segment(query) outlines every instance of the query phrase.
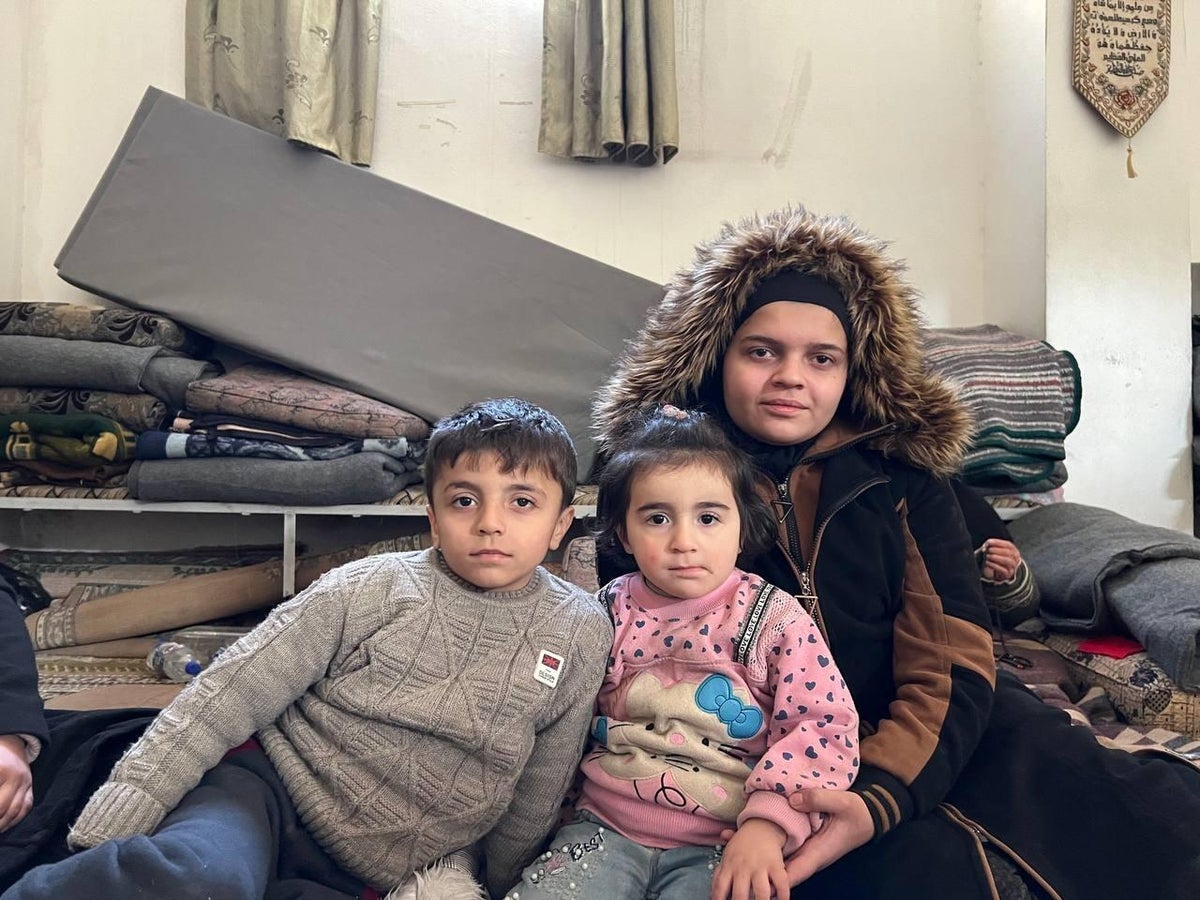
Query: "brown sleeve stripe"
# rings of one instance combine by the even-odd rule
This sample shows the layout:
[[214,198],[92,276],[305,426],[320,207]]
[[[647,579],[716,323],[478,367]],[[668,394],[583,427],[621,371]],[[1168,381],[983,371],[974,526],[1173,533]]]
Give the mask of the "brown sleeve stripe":
[[888,805],[892,814],[891,818],[893,822],[898,822],[901,817],[901,811],[899,805],[889,791],[881,785],[873,785],[872,790],[878,793]]
[[859,794],[875,809],[875,818],[881,824],[880,834],[885,833],[891,829],[895,824],[895,820],[888,816],[886,811],[882,803],[878,798],[874,796],[875,786],[871,786]]

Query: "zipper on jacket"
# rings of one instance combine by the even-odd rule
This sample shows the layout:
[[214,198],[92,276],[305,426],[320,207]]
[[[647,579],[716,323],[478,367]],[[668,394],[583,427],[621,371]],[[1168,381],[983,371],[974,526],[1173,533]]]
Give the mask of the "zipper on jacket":
[[[878,476],[861,484],[854,490],[842,498],[827,514],[814,531],[812,554],[806,566],[798,553],[796,557],[801,563],[800,579],[801,597],[802,602],[810,614],[827,644],[829,640],[815,587],[815,566],[824,530],[834,516],[868,489],[879,484],[887,483],[888,479],[882,476]],[[798,531],[793,523],[796,517],[792,516],[792,530]]]
[[790,493],[790,485],[791,471],[785,477],[784,481],[776,484],[776,488],[783,511],[780,523],[784,524],[789,546],[788,550],[793,559],[799,561],[800,568],[804,568],[804,561],[794,509],[794,505]]
[[984,844],[989,843],[999,849],[1007,858],[1018,866],[1030,877],[1054,900],[1062,900],[1061,895],[1026,861],[1010,847],[985,830],[981,825],[967,817],[956,807],[951,804],[943,802],[938,805],[943,814],[951,821],[970,832],[978,844],[985,871],[994,893],[998,900],[999,896],[996,890],[990,867],[982,849]]

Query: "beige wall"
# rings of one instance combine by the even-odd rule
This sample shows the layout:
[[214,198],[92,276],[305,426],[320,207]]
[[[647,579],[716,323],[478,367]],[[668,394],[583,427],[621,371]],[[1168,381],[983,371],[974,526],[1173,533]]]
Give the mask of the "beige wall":
[[[1187,153],[1189,83],[1173,76],[1169,96],[1133,140],[1138,178],[1125,177],[1126,141],[1081,100],[1071,86],[1071,4],[1066,0],[1051,0],[1047,18],[1047,87],[1046,334],[1051,343],[1074,350],[1083,372],[1083,419],[1067,443],[1068,498],[1113,508],[1138,520],[1192,530],[1191,457],[1189,434],[1191,380],[1189,186],[1196,176]],[[1172,48],[1173,75],[1188,71],[1186,43],[1176,35]]]
[[[1176,0],[1171,8],[1176,12],[1171,26],[1176,30],[1171,44],[1171,53],[1179,62],[1171,61],[1171,92],[1175,91],[1182,81],[1186,94],[1183,102],[1187,109],[1186,120],[1188,169],[1191,174],[1188,180],[1192,210],[1192,263],[1200,263],[1200,0]],[[1197,49],[1187,52],[1189,44]]]
[[41,0],[19,4],[25,9],[23,128],[22,143],[23,193],[20,262],[20,293],[25,299],[84,300],[87,296],[58,279],[52,263],[112,155],[148,83],[181,95],[183,90],[183,0],[104,0],[98,3],[69,0]]
[[1045,298],[1046,120],[1044,101],[1046,89],[1046,0],[1006,0],[980,4],[980,105],[983,112],[982,305],[980,321],[993,322],[1018,333],[1041,336],[1045,328]]
[[[935,321],[969,322],[978,319],[980,299],[980,172],[977,100],[977,25],[973,5],[950,0],[881,4],[872,0],[825,3],[736,2],[676,4],[682,152],[668,167],[648,170],[587,166],[542,157],[534,152],[538,124],[541,4],[515,0],[463,0],[451,10],[436,0],[406,2],[385,28],[376,171],[637,274],[659,280],[690,259],[693,244],[712,235],[723,220],[801,200],[818,211],[847,214],[896,243],[897,252],[908,258]],[[869,49],[889,42],[887,56]]]
[[19,0],[0,0],[0,21],[8,22],[9,32],[17,38],[8,44],[4,53],[0,53],[0,298],[18,298],[21,292],[20,275],[22,244],[21,236],[23,189],[22,141],[24,126],[23,116],[25,88],[24,80],[25,15],[23,5]]

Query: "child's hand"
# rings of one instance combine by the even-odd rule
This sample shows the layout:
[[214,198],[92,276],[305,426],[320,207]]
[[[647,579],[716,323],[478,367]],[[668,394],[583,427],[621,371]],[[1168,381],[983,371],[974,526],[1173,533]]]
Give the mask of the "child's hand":
[[779,825],[764,819],[752,818],[745,821],[736,831],[725,847],[720,865],[715,869],[710,900],[768,900],[773,895],[780,900],[788,898],[790,888],[782,854],[787,835]]
[[0,833],[5,831],[22,820],[32,808],[32,777],[26,756],[26,746],[24,740],[18,735],[0,735]]
[[992,538],[985,541],[977,552],[980,556],[980,566],[983,579],[991,582],[1006,583],[1014,578],[1021,559],[1021,555],[1016,545],[1009,541],[997,538]]

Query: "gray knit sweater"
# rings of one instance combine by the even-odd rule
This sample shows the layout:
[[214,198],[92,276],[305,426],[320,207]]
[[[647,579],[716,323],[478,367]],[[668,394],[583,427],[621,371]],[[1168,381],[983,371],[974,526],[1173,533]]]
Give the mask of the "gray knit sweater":
[[[71,830],[69,842],[85,848],[111,838],[150,833],[225,752],[256,734],[314,837],[346,869],[378,888],[391,889],[419,867],[481,839],[491,888],[497,895],[512,885],[548,833],[579,760],[613,638],[606,610],[592,596],[538,568],[529,586],[517,592],[477,592],[451,574],[434,551],[378,555],[340,567],[273,611],[261,625],[230,648],[165,708],[94,794]],[[533,676],[544,650],[563,659],[553,688]]]

